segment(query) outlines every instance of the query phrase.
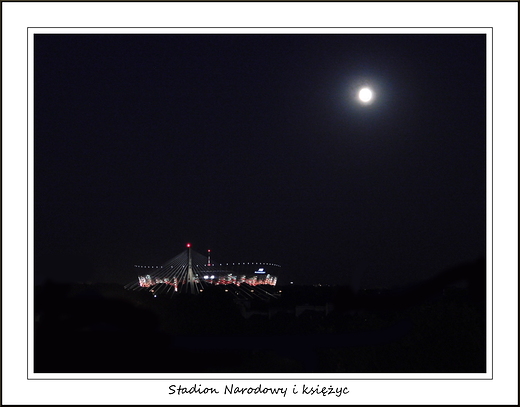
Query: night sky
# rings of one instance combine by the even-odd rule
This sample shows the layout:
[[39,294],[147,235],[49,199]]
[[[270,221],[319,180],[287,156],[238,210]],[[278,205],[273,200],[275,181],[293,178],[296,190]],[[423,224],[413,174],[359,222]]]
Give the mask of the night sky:
[[[34,217],[35,281],[56,280],[117,282],[123,284],[136,280],[133,264],[160,264],[182,252],[189,241],[200,254],[211,248],[215,261],[275,262],[282,265],[280,280],[304,283],[354,283],[368,287],[401,285],[426,278],[449,267],[486,255],[486,39],[484,35],[175,35],[39,35],[35,36]],[[374,103],[363,105],[355,93],[365,84],[375,91]]]

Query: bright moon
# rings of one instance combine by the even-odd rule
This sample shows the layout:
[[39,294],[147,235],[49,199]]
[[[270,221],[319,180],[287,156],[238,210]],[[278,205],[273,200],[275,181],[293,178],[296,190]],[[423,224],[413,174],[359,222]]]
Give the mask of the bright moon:
[[359,98],[362,102],[367,103],[372,100],[373,95],[371,90],[367,88],[362,88],[359,92]]

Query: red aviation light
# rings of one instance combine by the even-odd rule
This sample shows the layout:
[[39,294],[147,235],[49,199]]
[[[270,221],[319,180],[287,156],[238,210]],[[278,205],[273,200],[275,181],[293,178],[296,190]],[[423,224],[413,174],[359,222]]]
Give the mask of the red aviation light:
[[187,243],[187,248],[190,248],[191,246],[191,244],[189,243]]

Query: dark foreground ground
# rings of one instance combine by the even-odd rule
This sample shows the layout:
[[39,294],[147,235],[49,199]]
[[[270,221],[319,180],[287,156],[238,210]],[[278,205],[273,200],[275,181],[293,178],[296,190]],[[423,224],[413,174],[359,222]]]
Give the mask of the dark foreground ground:
[[121,286],[88,284],[65,285],[49,282],[35,288],[35,373],[112,373],[237,372],[262,373],[291,372],[350,373],[473,373],[486,371],[485,261],[481,260],[445,271],[432,280],[398,290],[365,290],[355,293],[345,286],[329,287],[297,286],[276,287],[281,296],[268,302],[257,300],[239,302],[220,287],[211,287],[198,295],[179,294],[172,298],[155,298],[147,292],[126,290]]

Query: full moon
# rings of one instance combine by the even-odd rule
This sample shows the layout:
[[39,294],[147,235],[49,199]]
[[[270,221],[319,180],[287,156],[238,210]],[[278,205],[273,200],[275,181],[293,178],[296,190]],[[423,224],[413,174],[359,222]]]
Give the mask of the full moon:
[[362,102],[367,103],[371,101],[373,97],[373,95],[372,91],[368,88],[362,88],[359,92],[359,98]]

